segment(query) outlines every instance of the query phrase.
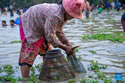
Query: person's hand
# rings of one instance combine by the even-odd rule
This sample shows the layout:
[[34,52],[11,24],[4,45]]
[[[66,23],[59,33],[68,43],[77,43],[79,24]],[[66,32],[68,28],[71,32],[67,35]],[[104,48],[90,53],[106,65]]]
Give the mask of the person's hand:
[[67,46],[65,50],[67,55],[69,56],[73,56],[74,54],[74,50],[80,46],[70,47],[72,46]]

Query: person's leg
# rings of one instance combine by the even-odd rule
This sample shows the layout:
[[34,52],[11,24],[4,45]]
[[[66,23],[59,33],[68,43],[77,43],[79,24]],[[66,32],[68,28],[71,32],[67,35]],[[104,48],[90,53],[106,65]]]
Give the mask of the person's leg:
[[38,48],[34,45],[29,45],[25,40],[22,44],[20,55],[19,60],[19,64],[21,69],[22,77],[24,78],[28,78],[29,76],[30,68],[33,64],[33,63],[36,58],[38,52]]
[[30,67],[27,65],[23,66],[21,66],[21,71],[23,79],[24,78],[28,78],[29,77]]

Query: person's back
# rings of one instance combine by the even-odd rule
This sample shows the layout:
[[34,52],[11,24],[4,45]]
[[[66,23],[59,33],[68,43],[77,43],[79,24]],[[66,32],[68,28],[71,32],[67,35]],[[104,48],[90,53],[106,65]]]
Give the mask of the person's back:
[[125,31],[125,13],[124,13],[121,18],[121,22],[123,27],[124,33]]
[[98,13],[101,13],[102,12],[102,8],[100,6],[98,9]]
[[[64,14],[60,12],[64,12],[60,9],[62,9],[62,5],[54,4],[40,4],[33,6],[26,11],[21,17],[23,28],[24,26],[24,32],[27,39],[28,37],[30,42],[34,42],[44,35],[45,31],[44,33],[45,23],[45,22],[50,19],[56,17],[57,19],[61,19],[63,20],[65,19],[61,17],[65,16],[61,14]],[[33,39],[34,38],[36,39]]]
[[110,4],[112,5],[112,9],[114,9],[115,5],[115,3],[113,2]]
[[120,9],[120,3],[118,2],[116,2],[116,7],[118,12]]
[[106,8],[110,8],[110,3],[108,1],[106,4]]
[[118,2],[116,2],[116,6],[119,7],[120,7],[120,3]]

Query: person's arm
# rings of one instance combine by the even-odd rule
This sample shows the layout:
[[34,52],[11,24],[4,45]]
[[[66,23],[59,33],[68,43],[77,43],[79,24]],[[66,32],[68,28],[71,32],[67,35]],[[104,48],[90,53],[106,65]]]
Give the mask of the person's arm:
[[73,47],[71,46],[64,45],[63,43],[58,40],[57,40],[55,36],[56,32],[57,28],[56,30],[59,20],[57,17],[49,17],[51,18],[47,18],[45,24],[45,37],[47,41],[47,42],[51,43],[53,47],[58,48],[58,47],[61,48],[66,51],[67,55],[72,55],[73,53]]
[[64,29],[59,27],[56,33],[57,36],[60,41],[64,44],[68,46],[72,46],[68,39],[67,38],[63,30]]
[[56,29],[57,31],[56,27],[57,29],[57,25],[59,21],[59,19],[57,17],[53,16],[48,18],[47,17],[45,24],[45,37],[48,42],[51,43],[54,48],[58,48],[58,47],[63,49],[64,50],[68,52],[71,50],[71,47],[64,45],[63,43],[56,39],[55,34],[56,36]]
[[56,29],[56,27],[58,23],[58,18],[57,18],[53,16],[50,16],[52,17],[48,17],[46,20],[45,25],[45,37],[48,42],[52,44],[52,46],[56,48],[60,46],[59,45],[63,44],[62,43],[56,39],[55,35]]

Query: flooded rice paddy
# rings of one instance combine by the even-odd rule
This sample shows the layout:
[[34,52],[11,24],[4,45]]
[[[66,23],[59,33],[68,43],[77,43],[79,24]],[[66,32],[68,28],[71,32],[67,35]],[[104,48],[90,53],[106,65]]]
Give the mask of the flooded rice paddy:
[[[125,42],[122,43],[116,42],[115,43],[107,40],[101,40],[103,41],[95,40],[83,40],[82,37],[84,35],[98,33],[110,33],[123,32],[123,30],[121,24],[121,16],[123,12],[123,11],[119,12],[110,12],[108,15],[107,12],[104,12],[100,15],[92,14],[90,19],[79,20],[75,19],[68,21],[68,22],[64,27],[64,31],[66,34],[66,35],[70,41],[74,46],[76,45],[80,45],[79,50],[76,54],[77,55],[82,57],[82,62],[84,65],[87,71],[87,74],[78,75],[77,79],[83,78],[80,76],[86,77],[91,75],[92,76],[96,75],[92,72],[88,71],[88,68],[92,60],[97,61],[101,65],[107,65],[107,69],[102,71],[108,75],[113,75],[116,73],[123,73],[123,77],[125,77]],[[17,17],[16,13],[15,16],[16,17],[11,18],[8,13],[8,16],[3,16],[5,15],[0,16],[0,23],[2,20],[6,20],[8,25],[6,28],[4,28],[0,27],[0,66],[5,64],[9,64],[14,66],[18,66],[18,61],[20,50],[21,44],[19,43],[13,43],[12,45],[11,41],[18,40],[20,40],[19,32],[19,28],[17,24],[14,28],[11,28],[9,24],[9,20],[18,18]],[[42,62],[42,58],[39,56],[38,56],[34,63],[34,65],[39,63]],[[90,51],[94,51],[95,53],[90,52]],[[1,23],[0,25],[1,27]]]

